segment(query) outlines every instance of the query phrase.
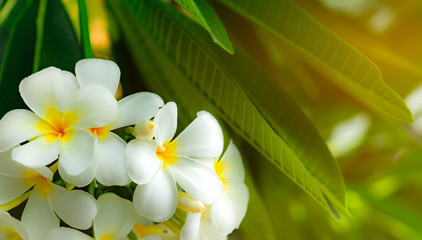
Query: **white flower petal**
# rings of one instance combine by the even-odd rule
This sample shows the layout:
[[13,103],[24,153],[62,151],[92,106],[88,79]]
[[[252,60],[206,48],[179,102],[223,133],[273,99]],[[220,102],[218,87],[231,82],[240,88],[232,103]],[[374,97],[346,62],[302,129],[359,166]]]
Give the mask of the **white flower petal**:
[[146,237],[140,238],[138,239],[140,240],[161,240],[162,238],[158,235],[151,235]]
[[117,90],[120,78],[120,70],[116,63],[113,62],[113,61],[101,59],[84,59],[76,62],[75,70],[76,76],[81,88],[92,85],[98,85],[102,86],[106,88],[114,95]]
[[22,80],[19,86],[19,90],[23,99],[30,109],[44,119],[49,110],[53,108],[62,112],[66,104],[79,87],[75,77],[72,73],[53,67],[49,67],[31,75],[28,77]]
[[29,142],[21,146],[14,148],[12,154],[12,158],[17,162],[21,163],[21,164],[31,168],[36,168],[48,165],[49,164],[58,158],[59,153],[60,149],[60,139],[54,140],[49,140],[48,134],[44,134]]
[[238,228],[244,217],[246,213],[249,200],[249,192],[247,186],[242,182],[234,180],[226,179],[225,182],[224,188],[224,192],[229,196],[233,203],[235,209],[236,219],[235,223],[236,227],[237,228]]
[[151,181],[146,184],[138,185],[134,192],[133,199],[134,206],[137,213],[153,221],[158,222],[162,222],[170,218],[174,213],[177,207],[177,189],[176,184],[173,177],[168,169],[164,169],[159,171]]
[[119,101],[118,100],[119,111],[119,115],[117,121],[111,126],[111,130],[131,125],[149,120],[156,115],[160,107],[164,105],[164,103],[160,96],[156,94],[148,92],[140,92],[128,96]]
[[138,214],[136,216],[136,220],[135,218],[136,223],[137,223],[144,226],[150,226],[154,225],[154,222]]
[[133,227],[135,223],[135,219],[136,215],[134,211],[133,204],[128,200],[122,198],[113,193],[107,193],[100,196],[97,201],[98,205],[98,213],[94,220],[94,230],[96,238],[99,239],[104,235],[109,235],[115,237],[112,239],[119,239],[123,238],[129,234]]
[[0,121],[0,153],[23,142],[39,135],[42,133],[38,127],[43,120],[30,111],[22,109],[13,110],[6,113]]
[[231,140],[230,143],[226,151],[221,158],[219,162],[221,166],[222,171],[220,177],[228,178],[238,180],[243,182],[245,177],[245,173],[241,155],[238,149],[235,144]]
[[89,167],[81,173],[77,175],[69,175],[63,168],[60,161],[59,160],[58,169],[59,173],[63,180],[74,185],[78,187],[82,187],[86,186],[93,181],[94,178],[96,173],[97,167],[97,160],[93,160]]
[[212,222],[211,219],[204,217],[201,219],[200,234],[200,240],[227,240],[227,235],[219,233],[219,232]]
[[166,142],[170,142],[172,139],[177,129],[177,106],[174,102],[170,102],[166,104],[158,111],[158,112],[155,118],[154,119],[154,123],[155,121],[157,127],[156,134],[155,138],[158,145],[162,148],[163,148],[163,143]]
[[202,111],[197,114],[197,118],[182,131],[179,135],[174,141],[177,145],[176,153],[180,155],[191,157],[202,157],[211,158],[218,157],[222,152],[224,143],[224,139],[222,131],[220,126],[216,119],[208,112]]
[[50,206],[47,198],[40,195],[36,189],[34,189],[30,196],[23,212],[21,220],[27,230],[29,234],[29,239],[44,239],[52,229],[59,227],[59,221]]
[[22,178],[16,178],[10,177],[0,176],[0,204],[5,204],[15,199],[24,193],[30,188],[33,186],[29,184]]
[[[18,234],[21,239],[28,240],[29,236],[27,231],[24,225],[18,220],[12,217],[8,212],[4,211],[0,211],[0,239],[3,240],[9,240],[10,238],[11,231],[12,231],[16,232],[13,234]],[[14,239],[16,238],[12,238],[18,236],[14,236],[11,238]]]
[[81,232],[74,229],[63,227],[59,227],[61,228],[56,228],[50,231],[50,232],[45,240],[59,240],[57,239],[64,240],[94,240],[91,237]]
[[21,178],[25,177],[25,173],[26,167],[18,163],[11,158],[12,149],[10,149],[4,152],[0,152],[0,176],[12,177],[17,178]]
[[69,102],[66,108],[65,113],[65,118],[67,113],[71,117],[73,121],[75,121],[74,126],[84,128],[96,128],[105,126],[111,124],[116,120],[118,113],[118,107],[117,102],[113,95],[105,88],[101,86],[89,86],[79,90]]
[[234,205],[232,201],[229,197],[225,192],[223,192],[218,200],[213,204],[212,203],[211,211],[211,215],[212,221],[218,230],[221,234],[228,234],[232,232],[235,228],[236,226],[236,215]]
[[84,130],[73,128],[67,130],[66,135],[69,134],[70,135],[66,141],[62,140],[59,161],[65,171],[70,175],[76,175],[80,174],[88,168],[94,160],[95,154],[95,139],[88,130]]
[[157,173],[162,167],[163,163],[160,159],[157,158],[156,151],[158,146],[155,141],[145,141],[134,139],[127,144],[126,153],[128,174],[133,181],[138,184],[144,184],[150,181]]
[[125,155],[126,147],[126,143],[120,137],[115,134],[110,132],[108,136],[104,139],[98,139],[97,152],[97,159],[98,163],[96,175],[96,179],[102,184],[106,186],[116,185],[123,186],[129,184],[131,181],[127,172],[127,167]]
[[50,195],[51,204],[54,210],[61,219],[70,226],[76,228],[85,230],[91,227],[93,220],[97,213],[97,207],[95,198],[86,192],[80,190],[76,190],[68,191],[62,187],[57,185],[53,185],[54,189]]
[[191,213],[189,211],[185,220],[185,223],[181,230],[180,235],[180,239],[183,240],[195,240],[199,239],[199,235],[201,220],[202,213]]
[[210,169],[207,165],[199,163],[198,161],[189,158],[179,157],[177,161],[173,165],[169,166],[175,178],[177,183],[193,198],[201,201],[206,204],[211,204],[216,201],[217,201],[222,191],[222,184],[220,180],[213,169]]

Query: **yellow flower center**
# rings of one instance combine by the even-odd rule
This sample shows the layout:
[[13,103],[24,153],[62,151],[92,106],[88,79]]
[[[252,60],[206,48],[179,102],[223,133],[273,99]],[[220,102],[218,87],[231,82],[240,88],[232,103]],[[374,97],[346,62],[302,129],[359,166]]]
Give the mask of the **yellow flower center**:
[[162,233],[164,229],[158,225],[145,226],[138,223],[135,223],[134,228],[133,228],[138,238],[141,238],[156,234]]
[[105,139],[108,135],[110,131],[109,130],[109,126],[105,126],[103,127],[95,128],[91,128],[89,129],[92,135],[95,136],[95,134],[97,134],[97,138],[100,139]]
[[224,186],[225,180],[225,179],[222,175],[224,172],[224,165],[222,161],[220,161],[216,160],[214,163],[214,168],[217,175],[222,182]]
[[67,141],[72,136],[72,132],[69,128],[75,124],[77,120],[76,114],[68,112],[69,113],[60,113],[57,108],[52,108],[47,111],[45,119],[46,121],[39,122],[38,129],[42,132],[47,132],[47,140],[52,141],[57,141],[60,136],[62,142]]
[[5,233],[6,239],[11,240],[22,240],[21,236],[19,235],[15,229],[9,228],[3,228],[5,229],[0,229],[0,233],[3,232]]
[[40,194],[45,197],[49,195],[53,190],[53,187],[50,180],[46,178],[37,172],[35,171],[27,171],[29,172],[25,172],[25,179],[26,184],[30,187],[35,185],[35,187]]
[[165,168],[170,165],[174,164],[177,160],[177,156],[175,155],[176,149],[176,142],[174,141],[172,142],[164,142],[163,144],[164,150],[159,147],[157,147],[156,154],[158,159],[162,160],[163,162],[163,168]]
[[115,239],[113,235],[109,234],[105,234],[103,235],[99,238],[96,240],[114,240]]

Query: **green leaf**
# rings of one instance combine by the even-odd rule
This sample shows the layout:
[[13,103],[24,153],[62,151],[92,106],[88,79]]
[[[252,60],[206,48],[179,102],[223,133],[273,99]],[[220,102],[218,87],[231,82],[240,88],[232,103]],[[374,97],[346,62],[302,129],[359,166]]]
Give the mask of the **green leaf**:
[[242,235],[242,239],[247,240],[263,239],[268,240],[277,239],[274,229],[274,225],[270,219],[268,211],[267,206],[264,202],[258,189],[250,175],[249,171],[246,171],[246,177],[245,182],[247,185],[249,190],[250,198],[247,212],[244,219],[241,224],[239,230]]
[[259,4],[254,0],[217,0],[230,7],[239,13],[283,39],[304,52],[333,71],[338,77],[332,78],[334,83],[359,100],[376,109],[388,114],[398,120],[408,123],[413,122],[413,117],[402,98],[387,85],[384,82],[380,71],[374,63],[354,48],[339,38],[319,23],[301,8],[289,0],[270,0],[265,4]]
[[81,35],[81,41],[83,52],[84,57],[87,58],[92,58],[93,54],[90,41],[89,28],[89,24],[87,10],[86,4],[85,0],[78,0],[79,10],[79,16]]
[[[222,59],[216,58],[210,51],[222,51],[211,42],[199,44],[196,38],[207,38],[202,30],[196,25],[169,5],[154,1],[139,1],[135,2],[127,1],[128,5],[118,1],[109,1],[118,19],[138,68],[144,76],[144,81],[157,93],[172,96],[181,105],[189,109],[205,109],[214,114],[216,113],[262,154],[327,210],[331,211],[329,202],[324,194],[344,208],[344,184],[336,162],[329,153],[325,145],[298,106],[279,87],[258,98],[280,99],[287,102],[286,106],[276,109],[282,113],[273,115],[269,111],[274,110],[260,101],[255,105],[238,85],[242,79],[234,79],[234,75],[224,71]],[[289,120],[282,123],[290,123],[283,127],[289,131],[284,134],[288,137],[284,140],[273,128],[260,112],[261,110],[275,123],[284,114]],[[298,149],[307,150],[299,145],[309,147],[312,154],[297,151]],[[242,71],[246,67],[238,65],[238,71]],[[261,109],[257,109],[257,104],[267,106]],[[263,81],[253,77],[250,81]],[[310,157],[305,161],[299,157]],[[276,105],[279,103],[267,102],[269,104]],[[234,61],[228,56],[227,61]],[[202,106],[203,102],[209,102]]]
[[69,17],[60,0],[41,0],[37,22],[37,42],[34,59],[34,72],[47,67],[52,66],[65,70],[73,72],[76,62],[83,57],[81,49]]
[[13,109],[25,107],[18,91],[18,87],[21,80],[32,73],[33,65],[33,59],[35,47],[36,30],[35,25],[39,1],[35,0],[29,0],[31,1],[26,1],[24,9],[19,14],[12,27],[9,39],[0,71],[0,116]]
[[3,5],[0,11],[0,66],[2,65],[3,59],[8,42],[9,36],[13,25],[22,9],[23,9],[25,5],[25,1],[19,0],[10,0],[6,2],[8,3],[3,2]]
[[234,50],[230,40],[222,23],[215,12],[213,8],[204,0],[175,0],[181,6],[188,12],[190,13],[194,20],[200,24],[209,32],[213,39],[215,43],[222,47],[223,49],[231,54],[234,54]]

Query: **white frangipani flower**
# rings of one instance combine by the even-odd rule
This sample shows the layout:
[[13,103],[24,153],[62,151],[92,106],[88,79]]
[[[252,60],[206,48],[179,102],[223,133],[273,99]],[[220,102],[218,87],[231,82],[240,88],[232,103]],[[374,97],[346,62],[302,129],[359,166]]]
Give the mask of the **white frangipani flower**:
[[0,211],[0,240],[17,240],[21,239],[25,240],[29,240],[29,236],[27,231],[24,225],[18,220],[12,217],[9,213],[4,211]]
[[77,80],[73,74],[53,67],[49,67],[31,75],[20,82],[19,90],[24,101],[32,111],[21,109],[9,111],[0,121],[0,151],[4,151],[28,140],[29,142],[13,149],[12,159],[24,165],[33,168],[46,166],[58,158],[61,167],[70,175],[78,175],[87,169],[94,162],[95,151],[95,140],[87,128],[101,128],[114,122],[118,114],[118,105],[112,94],[105,88],[101,86],[90,86],[79,88]]
[[93,232],[95,239],[89,236],[76,230],[68,228],[57,228],[52,230],[46,239],[47,240],[54,240],[61,239],[66,240],[83,239],[90,240],[94,239],[101,240],[109,240],[113,239],[118,240],[127,239],[127,236],[132,229],[135,223],[135,219],[136,215],[133,208],[133,204],[129,201],[120,197],[113,193],[107,193],[100,196],[97,201],[98,207],[98,213],[93,222]]
[[230,234],[234,229],[239,227],[241,222],[245,216],[249,199],[249,190],[244,182],[245,176],[245,172],[240,152],[234,143],[231,141],[226,151],[219,161],[215,161],[214,166],[216,172],[223,184],[223,191],[219,199],[211,207],[211,218],[213,223],[222,234]]
[[238,228],[246,213],[247,206],[249,199],[249,192],[247,187],[244,183],[245,174],[241,156],[239,151],[233,142],[231,141],[226,151],[219,161],[215,161],[214,165],[216,172],[223,184],[223,190],[221,195],[217,201],[211,205],[206,205],[203,211],[198,212],[194,206],[198,205],[197,200],[186,197],[181,198],[179,194],[179,205],[178,207],[188,212],[185,224],[181,231],[181,240],[190,240],[227,239],[227,235],[231,233],[236,228]]
[[206,212],[205,205],[201,202],[197,200],[193,199],[185,193],[179,193],[179,200],[178,207],[188,212],[184,225],[180,233],[180,239],[183,240],[223,240],[227,239],[227,234],[221,234],[217,229],[209,216],[209,206]]
[[135,209],[139,214],[157,222],[165,221],[171,217],[177,208],[177,190],[176,183],[182,187],[189,195],[207,204],[215,202],[221,194],[222,185],[214,170],[209,167],[209,162],[221,154],[223,146],[223,136],[222,131],[216,119],[208,112],[199,112],[197,117],[178,137],[173,140],[177,125],[177,108],[175,103],[170,102],[160,109],[154,119],[156,130],[155,141],[147,141],[143,139],[135,139],[128,143],[126,153],[128,164],[128,173],[132,180],[138,184],[133,197]]
[[[94,177],[102,184],[107,186],[116,185],[122,186],[130,183],[130,179],[127,173],[125,156],[126,144],[119,136],[112,132],[112,130],[150,120],[164,104],[163,100],[158,95],[147,92],[142,92],[130,95],[118,101],[118,115],[116,121],[106,126],[89,129],[95,138],[96,148],[96,154],[94,160],[86,170],[77,176],[72,176],[59,165],[59,170],[63,179],[80,187],[88,184],[92,181]],[[84,59],[77,62],[75,69],[77,79],[81,87],[103,86],[108,89],[111,94],[115,95],[120,79],[120,68],[113,62],[108,60],[98,59]]]
[[81,229],[87,229],[91,227],[92,221],[97,213],[97,208],[95,199],[87,193],[80,190],[69,191],[51,182],[53,175],[50,169],[43,167],[37,168],[36,170],[28,168],[14,161],[10,157],[11,150],[0,153],[0,204],[6,203],[15,199],[32,187],[33,187],[22,215],[22,222],[25,226],[31,240],[39,239],[43,240],[51,229],[59,226],[59,221],[58,217],[70,226]]

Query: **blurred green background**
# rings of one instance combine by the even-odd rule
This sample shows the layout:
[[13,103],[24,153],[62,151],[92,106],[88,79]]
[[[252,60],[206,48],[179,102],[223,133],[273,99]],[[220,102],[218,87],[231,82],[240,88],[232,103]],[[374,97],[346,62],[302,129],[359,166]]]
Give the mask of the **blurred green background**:
[[[226,133],[233,138],[241,150],[248,170],[247,183],[251,193],[248,212],[240,228],[231,235],[232,239],[422,239],[422,159],[421,136],[422,92],[414,92],[422,82],[422,2],[418,0],[299,0],[293,1],[330,31],[358,50],[378,66],[385,82],[404,99],[413,93],[406,101],[416,121],[409,125],[393,119],[385,113],[366,104],[365,96],[352,94],[336,83],[338,76],[323,64],[246,16],[240,14],[221,1],[208,1],[220,18],[235,49],[235,55],[241,52],[251,57],[299,106],[327,144],[340,168],[346,187],[346,211],[334,204],[340,216],[340,221],[334,218],[315,201],[268,161],[225,120]],[[115,1],[91,0],[86,2],[88,13],[90,39],[94,57],[116,60],[122,72],[120,97],[143,90],[153,91],[163,96],[165,101],[175,100],[166,85],[156,86],[149,79],[156,73],[149,59],[139,57],[125,27],[121,17],[117,17],[120,3]],[[81,40],[78,1],[74,0],[62,0],[77,37]],[[198,101],[199,106],[181,105],[180,109],[188,116],[182,117],[180,124],[184,125],[195,117],[191,113],[202,107]],[[6,42],[5,9],[9,1],[2,1],[3,7],[0,13],[1,39]],[[167,4],[181,12],[182,8],[170,0]],[[269,3],[265,1],[256,1],[256,8]],[[126,4],[129,12],[135,5]],[[188,13],[184,11],[186,19],[190,19]],[[2,105],[6,105],[7,100],[3,99]],[[4,76],[7,66],[2,68]]]

